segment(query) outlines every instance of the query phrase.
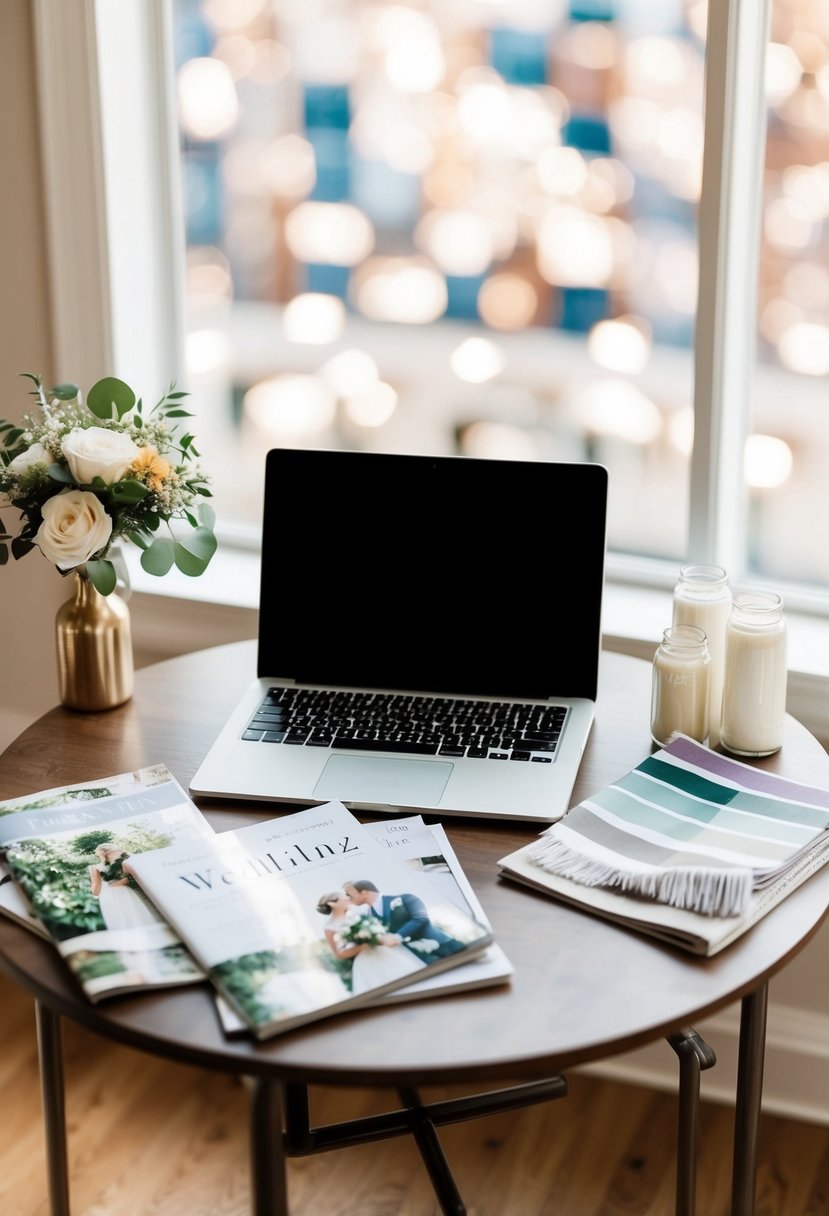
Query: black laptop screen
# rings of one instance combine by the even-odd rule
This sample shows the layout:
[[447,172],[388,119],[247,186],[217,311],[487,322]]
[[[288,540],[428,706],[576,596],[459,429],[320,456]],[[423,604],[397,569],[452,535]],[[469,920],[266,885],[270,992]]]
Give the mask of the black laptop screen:
[[584,696],[596,699],[607,511],[607,471],[599,464],[513,461],[277,448],[268,453],[264,504],[258,674],[317,684],[516,697]]

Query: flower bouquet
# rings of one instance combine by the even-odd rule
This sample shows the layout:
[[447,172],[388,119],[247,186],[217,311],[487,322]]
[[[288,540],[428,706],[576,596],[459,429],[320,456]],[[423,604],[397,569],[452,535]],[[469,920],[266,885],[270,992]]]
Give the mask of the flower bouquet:
[[337,929],[336,937],[341,947],[353,945],[359,945],[373,947],[381,944],[388,931],[382,920],[359,907],[352,907],[346,911],[343,925]]
[[75,384],[61,384],[45,392],[40,376],[24,373],[34,384],[38,410],[24,416],[21,427],[0,419],[0,500],[20,512],[22,526],[15,537],[0,523],[0,565],[23,557],[36,546],[63,576],[73,571],[87,579],[106,597],[116,588],[117,577],[111,549],[120,540],[131,542],[141,549],[141,567],[150,574],[163,576],[174,566],[188,576],[202,575],[217,548],[212,507],[198,499],[211,497],[207,479],[195,462],[198,455],[192,433],[177,434],[178,420],[192,416],[181,404],[188,394],[171,388],[144,417],[142,402],[125,382],[109,376],[90,387],[85,400]]

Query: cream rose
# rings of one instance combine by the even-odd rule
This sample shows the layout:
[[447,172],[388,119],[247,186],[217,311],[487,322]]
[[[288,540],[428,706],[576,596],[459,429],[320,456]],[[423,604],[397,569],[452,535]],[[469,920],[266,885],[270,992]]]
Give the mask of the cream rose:
[[73,489],[65,491],[47,500],[42,507],[42,522],[34,539],[46,558],[62,570],[68,570],[82,564],[105,546],[112,532],[112,521],[98,498],[92,492]]
[[6,472],[19,475],[37,463],[49,464],[53,463],[51,455],[41,443],[33,443],[30,447],[13,459],[7,467]]
[[120,480],[139,454],[139,448],[127,434],[93,426],[88,428],[77,428],[68,433],[62,441],[61,447],[73,477],[81,484],[90,485],[96,475],[109,485]]

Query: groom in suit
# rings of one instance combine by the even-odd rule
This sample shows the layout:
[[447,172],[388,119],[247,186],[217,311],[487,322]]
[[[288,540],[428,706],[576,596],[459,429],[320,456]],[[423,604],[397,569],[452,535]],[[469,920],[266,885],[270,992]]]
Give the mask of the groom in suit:
[[[355,904],[367,907],[384,923],[388,930],[386,945],[404,945],[426,962],[431,958],[441,958],[465,949],[464,944],[432,923],[424,901],[412,893],[394,894],[381,894],[375,884],[367,879],[344,883],[343,889]],[[422,952],[410,944],[419,940],[437,942],[437,948]]]

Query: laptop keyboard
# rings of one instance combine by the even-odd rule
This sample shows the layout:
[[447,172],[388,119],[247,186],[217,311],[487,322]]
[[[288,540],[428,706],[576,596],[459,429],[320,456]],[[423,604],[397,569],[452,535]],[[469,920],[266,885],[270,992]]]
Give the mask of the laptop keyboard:
[[514,702],[483,702],[474,700],[271,686],[241,737],[252,742],[354,750],[552,763],[567,714],[567,708]]

